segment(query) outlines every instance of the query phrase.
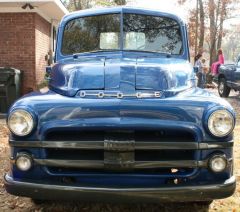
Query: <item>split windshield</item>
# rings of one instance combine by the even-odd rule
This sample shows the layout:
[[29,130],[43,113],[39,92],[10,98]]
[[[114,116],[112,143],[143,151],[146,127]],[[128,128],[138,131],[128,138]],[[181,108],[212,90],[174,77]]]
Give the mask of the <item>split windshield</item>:
[[[89,52],[122,50],[133,51],[140,51],[165,53],[178,55],[182,53],[182,41],[180,25],[174,20],[166,17],[135,14],[127,14],[123,14],[123,37],[121,40],[120,18],[120,14],[112,14],[83,17],[71,20],[66,24],[63,35],[62,48],[62,53],[65,55],[70,55],[78,53]],[[123,43],[123,49],[121,49],[121,43]]]

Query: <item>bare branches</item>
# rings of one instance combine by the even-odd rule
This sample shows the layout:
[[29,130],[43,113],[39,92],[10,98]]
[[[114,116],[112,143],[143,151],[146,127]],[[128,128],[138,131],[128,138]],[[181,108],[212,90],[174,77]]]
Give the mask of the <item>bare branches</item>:
[[[191,48],[195,53],[204,51],[209,53],[210,57],[209,56],[210,64],[216,60],[216,53],[218,48],[221,48],[222,44],[223,37],[225,36],[226,32],[223,26],[225,20],[229,18],[234,17],[238,15],[239,7],[240,0],[194,0],[196,4],[196,8],[189,11],[190,16],[188,25],[189,27],[189,32],[190,44]],[[180,4],[190,3],[194,1],[192,0],[178,0],[179,5]]]
[[127,0],[68,0],[70,1],[65,0],[64,2],[67,8],[71,11],[86,9],[99,5],[103,6],[120,5],[125,5],[127,2]]

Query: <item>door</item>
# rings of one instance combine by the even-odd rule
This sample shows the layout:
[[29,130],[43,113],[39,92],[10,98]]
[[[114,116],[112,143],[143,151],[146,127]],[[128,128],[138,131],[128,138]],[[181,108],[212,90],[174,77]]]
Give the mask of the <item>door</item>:
[[239,91],[240,89],[240,58],[239,56],[236,64],[236,68],[234,74],[234,81],[236,86]]

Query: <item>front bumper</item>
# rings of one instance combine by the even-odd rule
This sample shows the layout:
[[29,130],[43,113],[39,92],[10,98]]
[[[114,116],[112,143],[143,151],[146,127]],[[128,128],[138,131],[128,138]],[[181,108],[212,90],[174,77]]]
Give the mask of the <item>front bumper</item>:
[[27,182],[16,181],[10,176],[7,173],[4,177],[4,182],[7,192],[14,195],[30,197],[34,199],[53,199],[57,200],[61,199],[68,200],[94,201],[107,202],[150,202],[169,201],[173,202],[198,201],[210,201],[214,199],[218,199],[225,198],[232,195],[234,193],[236,185],[236,180],[234,176],[233,176],[221,184],[204,185],[196,186],[173,186],[154,188],[111,188],[103,187],[105,188],[95,187],[87,187],[69,186],[61,185],[43,184]]

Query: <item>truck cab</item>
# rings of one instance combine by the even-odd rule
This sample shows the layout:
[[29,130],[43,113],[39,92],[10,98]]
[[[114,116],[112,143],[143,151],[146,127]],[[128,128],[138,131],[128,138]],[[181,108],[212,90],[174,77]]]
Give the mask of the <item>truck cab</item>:
[[53,199],[61,199],[87,201],[144,202],[177,201],[210,201],[231,196],[235,189],[236,180],[233,174],[233,131],[235,124],[235,112],[229,103],[205,90],[196,87],[195,73],[189,61],[189,51],[186,24],[176,15],[159,11],[135,8],[119,7],[78,11],[66,15],[59,26],[55,60],[55,65],[47,68],[49,83],[49,90],[45,92],[33,92],[16,101],[9,110],[7,121],[10,130],[9,143],[11,147],[11,169],[4,177],[6,190],[11,194],[19,196],[26,196],[36,200]]
[[237,91],[240,91],[240,55],[237,59],[235,64],[231,64],[221,65],[219,68],[219,72],[217,78],[218,88],[218,92],[221,97],[228,97],[232,88],[233,90]]

